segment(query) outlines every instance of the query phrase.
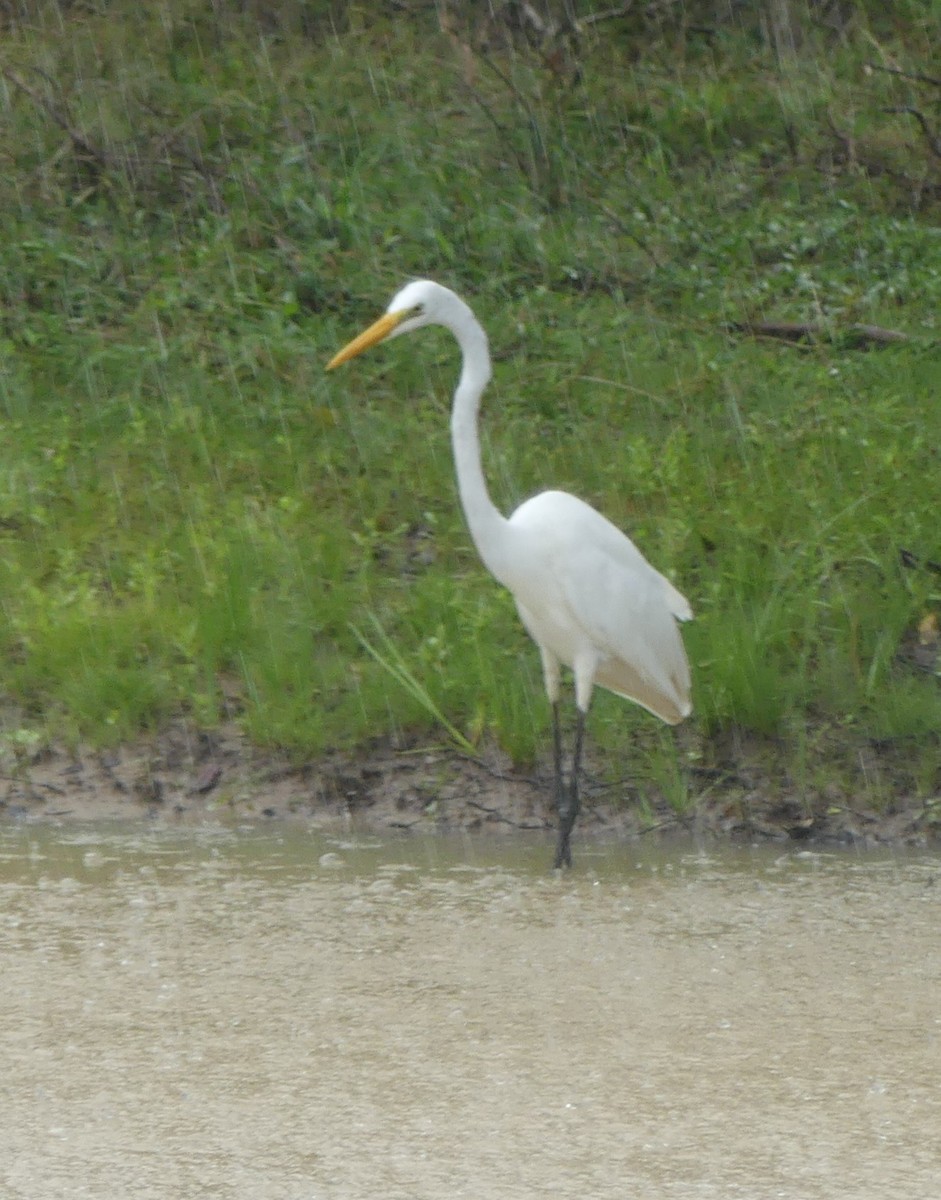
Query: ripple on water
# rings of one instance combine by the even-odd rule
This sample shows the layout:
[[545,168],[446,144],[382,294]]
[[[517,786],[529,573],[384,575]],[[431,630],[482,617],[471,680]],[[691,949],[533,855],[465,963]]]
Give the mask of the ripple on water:
[[0,959],[6,1008],[0,1032],[5,1155],[0,1170],[3,1194],[37,1197],[210,1195],[290,1198],[588,1196],[907,1198],[926,1200],[941,1175],[937,1131],[941,1124],[937,864],[927,856],[791,854],[691,846],[591,846],[570,876],[545,871],[547,842],[332,838],[307,831],[14,828],[0,829]]

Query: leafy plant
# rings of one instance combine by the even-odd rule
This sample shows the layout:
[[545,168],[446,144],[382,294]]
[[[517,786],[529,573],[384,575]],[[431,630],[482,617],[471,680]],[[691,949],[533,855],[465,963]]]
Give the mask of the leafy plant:
[[[463,748],[493,737],[524,762],[537,755],[547,721],[537,663],[510,605],[477,566],[456,503],[446,425],[457,351],[444,337],[391,347],[334,382],[321,365],[408,275],[432,275],[468,294],[492,337],[497,372],[482,415],[488,475],[504,509],[547,484],[571,488],[605,510],[690,596],[698,618],[688,629],[702,758],[732,729],[761,734],[813,776],[816,755],[845,761],[868,738],[911,747],[912,775],[926,788],[937,758],[937,680],[901,653],[921,620],[940,605],[936,572],[899,565],[940,559],[934,488],[941,431],[937,400],[938,162],[910,106],[935,121],[934,92],[916,78],[939,29],[925,9],[908,25],[867,10],[836,32],[809,20],[793,54],[715,16],[715,36],[660,16],[584,23],[560,77],[541,43],[495,42],[475,72],[425,10],[404,19],[351,10],[333,27],[319,8],[279,13],[295,34],[264,33],[248,11],[175,1],[161,6],[38,6],[31,22],[9,18],[0,65],[7,162],[0,176],[0,408],[6,435],[0,448],[0,629],[6,695],[38,735],[125,739],[183,710],[210,724],[235,713],[256,739],[311,753],[384,735],[443,729]],[[645,727],[643,716],[601,698],[592,731],[601,754],[619,762]],[[740,326],[763,319],[811,324],[825,335],[792,344],[743,336]],[[843,336],[855,322],[894,328],[908,339],[867,350]],[[647,782],[682,808],[683,789],[662,763]],[[813,722],[840,733],[827,742],[806,735]]]

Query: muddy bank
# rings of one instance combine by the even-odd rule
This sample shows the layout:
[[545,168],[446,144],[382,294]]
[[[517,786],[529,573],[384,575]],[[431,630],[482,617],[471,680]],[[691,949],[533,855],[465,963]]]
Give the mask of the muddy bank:
[[[359,826],[385,830],[456,829],[497,831],[550,830],[554,825],[548,772],[525,774],[494,750],[474,760],[449,750],[419,745],[397,748],[379,743],[356,754],[331,754],[306,763],[252,745],[234,725],[208,733],[177,722],[158,735],[115,750],[48,748],[6,768],[0,788],[0,818],[72,820],[150,817],[173,821],[251,819],[355,822]],[[735,839],[770,839],[853,844],[935,844],[941,842],[941,798],[907,795],[903,777],[887,757],[867,763],[866,770],[881,772],[882,794],[891,797],[880,805],[860,801],[851,784],[830,782],[818,792],[799,794],[762,747],[739,737],[724,750],[713,746],[712,765],[693,768],[688,784],[696,803],[690,812],[678,813],[662,798],[646,793],[641,805],[629,785],[606,786],[589,775],[579,835],[630,837],[682,830]]]

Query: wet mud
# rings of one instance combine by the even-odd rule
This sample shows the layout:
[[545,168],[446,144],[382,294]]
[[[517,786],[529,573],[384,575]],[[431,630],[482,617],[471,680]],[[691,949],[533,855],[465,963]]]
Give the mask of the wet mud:
[[[335,753],[307,762],[253,746],[234,725],[209,733],[180,722],[134,745],[101,752],[52,746],[9,766],[0,785],[0,817],[64,821],[143,816],[168,822],[289,818],[399,833],[487,831],[509,834],[542,831],[549,837],[555,823],[548,766],[530,773],[514,769],[507,757],[488,749],[473,759],[439,746],[376,743],[355,754]],[[765,840],[827,846],[941,846],[941,797],[916,793],[889,755],[860,763],[865,781],[834,781],[812,791],[797,785],[777,761],[743,736],[688,773],[689,808],[679,813],[656,790],[645,789],[642,802],[629,780],[607,785],[589,761],[583,811],[576,829],[576,840],[639,837],[680,831],[735,841]]]

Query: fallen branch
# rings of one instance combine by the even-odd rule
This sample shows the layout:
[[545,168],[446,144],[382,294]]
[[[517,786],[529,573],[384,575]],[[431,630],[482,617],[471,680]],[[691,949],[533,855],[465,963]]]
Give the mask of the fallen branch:
[[856,345],[885,345],[908,341],[908,335],[902,332],[868,324],[855,323],[843,330],[835,329],[818,322],[745,321],[729,323],[727,327],[732,331],[758,337],[766,337],[795,342],[810,340],[824,340],[831,341],[844,338]]

